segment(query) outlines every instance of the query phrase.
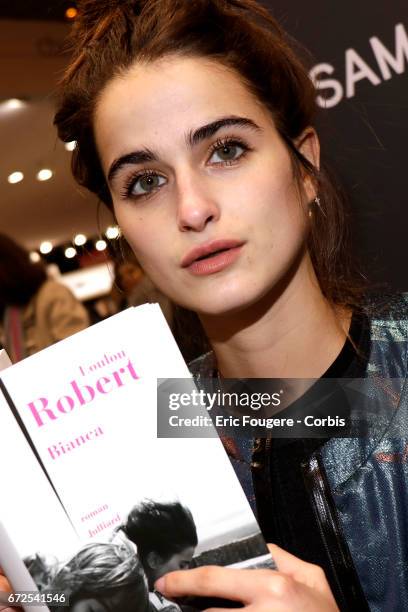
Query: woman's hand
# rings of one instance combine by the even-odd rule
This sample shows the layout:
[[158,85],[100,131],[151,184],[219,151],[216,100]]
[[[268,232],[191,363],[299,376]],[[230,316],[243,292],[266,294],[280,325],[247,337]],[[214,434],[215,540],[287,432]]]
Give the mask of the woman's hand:
[[[2,568],[0,566],[0,592],[12,592],[12,589],[10,584],[6,577],[4,576]],[[0,602],[0,612],[16,612],[22,609],[18,608],[12,608],[7,605]]]
[[[268,546],[279,570],[241,570],[212,566],[174,572],[165,575],[156,582],[155,588],[166,597],[173,598],[188,596],[218,597],[241,602],[252,612],[319,612],[339,612],[337,606],[324,573],[320,567],[303,561],[274,545]],[[222,608],[211,608],[211,612],[218,612]]]

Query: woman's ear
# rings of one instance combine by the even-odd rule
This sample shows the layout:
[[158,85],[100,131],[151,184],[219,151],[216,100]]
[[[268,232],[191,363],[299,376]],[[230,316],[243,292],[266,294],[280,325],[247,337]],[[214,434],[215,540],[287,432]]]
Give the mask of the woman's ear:
[[[315,129],[311,127],[307,127],[298,138],[295,139],[294,143],[297,149],[316,169],[318,171],[320,167],[320,142]],[[303,178],[303,185],[308,201],[312,200],[317,196],[315,180],[305,171]]]

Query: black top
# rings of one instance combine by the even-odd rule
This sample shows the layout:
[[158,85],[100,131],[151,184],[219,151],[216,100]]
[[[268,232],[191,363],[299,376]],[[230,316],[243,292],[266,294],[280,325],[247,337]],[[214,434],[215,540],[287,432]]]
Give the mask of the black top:
[[[327,439],[280,439],[261,440],[254,452],[252,467],[259,522],[266,541],[275,543],[303,560],[317,564],[323,568],[330,583],[334,582],[331,578],[332,567],[319,529],[305,484],[302,467]],[[349,334],[357,348],[357,353],[351,341],[347,339],[339,355],[324,374],[322,378],[349,378],[364,377],[367,359],[365,355],[369,342],[369,324],[365,315],[353,315]],[[313,387],[301,398],[303,408],[307,405],[306,396],[312,391]],[[287,410],[295,409],[293,404]]]

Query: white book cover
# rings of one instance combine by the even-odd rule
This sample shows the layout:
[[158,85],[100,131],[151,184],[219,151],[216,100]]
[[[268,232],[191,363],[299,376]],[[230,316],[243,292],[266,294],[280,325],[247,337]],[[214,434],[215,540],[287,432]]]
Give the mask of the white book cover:
[[[38,551],[51,560],[73,556],[82,544],[61,505],[52,487],[16,421],[4,396],[0,393],[0,426],[1,436],[0,455],[2,492],[0,510],[0,565],[7,576],[11,578],[14,591],[31,591],[37,588],[20,559],[27,559]],[[37,607],[30,604],[29,611],[36,612]],[[38,610],[48,610],[39,605]]]
[[[150,507],[150,514],[159,516],[162,509],[180,507],[191,517],[197,538],[190,547],[191,564],[216,563],[250,566],[273,566],[253,514],[222,446],[219,438],[157,438],[157,379],[190,378],[190,374],[158,305],[145,305],[122,312],[42,351],[1,372],[3,392],[31,443],[31,449],[4,399],[0,408],[0,426],[8,427],[9,439],[18,441],[0,449],[0,461],[10,466],[8,480],[9,502],[0,507],[0,519],[28,566],[36,556],[47,564],[49,558],[52,576],[85,546],[94,545],[94,551],[108,543],[126,548],[128,541],[126,528],[133,517]],[[76,587],[67,579],[67,590],[75,598]],[[131,556],[136,554],[136,541],[131,541]],[[50,586],[43,578],[40,586]]]

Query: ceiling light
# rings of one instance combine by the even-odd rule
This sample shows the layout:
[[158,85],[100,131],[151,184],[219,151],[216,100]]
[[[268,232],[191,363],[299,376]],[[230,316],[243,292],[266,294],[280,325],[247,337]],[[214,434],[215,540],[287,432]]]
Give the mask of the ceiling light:
[[14,184],[22,181],[24,177],[23,173],[19,171],[15,171],[8,176],[8,179],[7,179],[10,184]]
[[76,18],[78,12],[76,8],[74,7],[70,7],[66,9],[65,13],[65,17],[70,20],[75,19],[75,16]]
[[107,244],[105,240],[98,240],[95,244],[95,246],[96,250],[101,251],[105,250],[107,246]]
[[11,98],[7,100],[6,100],[1,103],[1,109],[6,111],[19,109],[24,107],[26,104],[25,102],[19,99],[15,98]]
[[38,263],[41,259],[40,255],[37,251],[33,251],[29,253],[29,255],[30,261],[34,263]]
[[78,234],[74,237],[73,241],[76,246],[81,246],[85,244],[87,240],[86,236],[83,234]]
[[43,241],[45,242],[42,242],[39,249],[42,254],[47,254],[51,252],[53,248],[52,243],[48,241]]
[[76,145],[76,141],[72,141],[70,142],[66,142],[64,145],[66,150],[69,151],[73,151],[75,149]]
[[69,259],[70,259],[76,256],[77,252],[75,248],[71,247],[68,247],[65,251],[65,257]]
[[53,173],[50,169],[46,168],[44,168],[39,171],[36,176],[37,180],[42,181],[46,181],[50,179],[53,175]]
[[119,236],[120,232],[119,227],[117,226],[112,226],[108,227],[105,233],[106,237],[109,239],[115,239]]

